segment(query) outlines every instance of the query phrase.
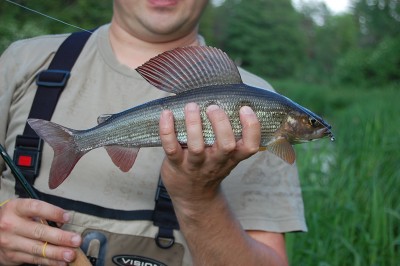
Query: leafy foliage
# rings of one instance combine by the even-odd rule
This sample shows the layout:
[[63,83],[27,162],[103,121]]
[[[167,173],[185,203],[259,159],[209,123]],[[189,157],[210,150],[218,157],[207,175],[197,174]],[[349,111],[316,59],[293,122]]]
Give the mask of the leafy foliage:
[[365,0],[353,0],[354,9],[353,13],[359,20],[361,34],[360,41],[362,46],[370,46],[375,47],[388,36],[399,36],[400,32],[400,4],[398,0],[381,0],[377,1]]
[[262,76],[279,78],[292,76],[300,66],[304,52],[304,40],[299,28],[300,17],[291,4],[290,0],[283,0],[279,1],[269,0],[248,0],[244,1],[226,0],[222,6],[217,9],[219,19],[215,22],[219,27],[219,31],[223,34],[219,34],[217,41],[218,46],[225,50],[235,59],[238,64],[251,71]]
[[353,1],[354,8],[353,9],[354,17],[357,18],[358,26],[357,46],[351,47],[338,59],[335,72],[336,80],[341,84],[348,83],[360,85],[367,88],[371,88],[375,86],[381,86],[385,84],[392,84],[396,86],[400,85],[399,71],[400,63],[400,3],[396,0],[382,0],[378,1],[358,0]]
[[393,84],[398,86],[400,83],[400,36],[396,38],[391,38],[389,37],[385,39],[375,48],[354,49],[350,51],[338,61],[336,75],[338,81],[343,84],[343,83],[357,85],[362,85],[363,87],[370,88],[385,84]]
[[[399,84],[399,67],[400,3],[396,0],[352,0],[352,13],[333,15],[324,3],[318,2],[306,2],[298,9],[294,9],[290,0],[224,0],[219,6],[209,5],[204,13],[200,30],[209,44],[222,48],[241,66],[268,79],[294,78],[308,82],[345,84],[348,82],[369,88],[377,84]],[[86,29],[90,29],[110,21],[112,10],[112,1],[79,0],[57,1],[25,0],[15,0],[15,2],[70,24]],[[0,14],[2,22],[0,26],[0,51],[5,49],[13,40],[44,34],[76,31],[78,29],[21,8],[6,1],[0,1]]]
[[[110,21],[112,12],[112,1],[80,0],[56,1],[28,0],[16,0],[13,2],[46,15],[44,16],[5,1],[0,1],[0,15],[1,19],[0,28],[0,34],[2,37],[0,41],[0,51],[2,51],[12,42],[16,40],[46,34],[53,34],[67,32],[72,32],[80,30],[73,26],[85,29],[91,29]],[[52,17],[71,25],[64,24],[48,17]]]

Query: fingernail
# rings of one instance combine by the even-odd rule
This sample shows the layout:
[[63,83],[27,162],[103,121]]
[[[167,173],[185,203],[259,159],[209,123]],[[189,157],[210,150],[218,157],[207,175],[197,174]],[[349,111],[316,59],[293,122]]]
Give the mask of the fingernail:
[[74,235],[71,239],[72,244],[75,246],[79,246],[81,241],[81,237],[78,235]]
[[185,107],[187,111],[197,111],[198,109],[198,105],[195,103],[188,103]]
[[219,106],[217,105],[211,105],[207,107],[207,112],[213,111],[219,109]]
[[171,111],[167,110],[163,110],[165,111],[162,111],[160,119],[160,126],[167,127],[168,127],[173,119],[173,115],[172,115]]
[[63,253],[63,257],[66,262],[71,262],[73,260],[74,256],[74,255],[72,251],[66,251]]
[[69,213],[67,213],[67,212],[63,214],[63,218],[64,222],[68,222],[69,221],[71,217]]
[[251,108],[247,106],[242,106],[244,107],[241,107],[240,111],[244,114],[252,114],[254,113]]

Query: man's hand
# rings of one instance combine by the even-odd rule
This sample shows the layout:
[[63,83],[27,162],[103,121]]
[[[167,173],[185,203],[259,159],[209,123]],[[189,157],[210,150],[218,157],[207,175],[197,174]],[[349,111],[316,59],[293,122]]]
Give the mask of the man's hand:
[[187,148],[182,148],[176,138],[173,121],[173,114],[169,111],[163,111],[160,123],[160,135],[164,149],[167,155],[162,167],[161,174],[163,181],[172,197],[176,200],[189,201],[194,203],[198,200],[202,201],[208,197],[211,199],[218,192],[219,186],[222,181],[240,161],[249,157],[259,150],[260,140],[260,126],[256,116],[249,107],[242,107],[240,111],[240,117],[243,128],[242,140],[236,141],[228,118],[224,111],[215,105],[209,106],[207,110],[207,114],[211,122],[216,139],[212,147],[205,147],[202,131],[202,126],[198,104],[190,103],[185,107],[185,120],[188,139],[187,144]]
[[0,265],[18,265],[24,263],[47,265],[65,265],[74,260],[76,256],[74,248],[79,247],[82,238],[77,234],[48,226],[45,221],[48,220],[63,224],[69,220],[69,214],[60,208],[39,200],[27,199],[12,199],[0,208]]
[[205,146],[203,138],[199,107],[195,104],[191,103],[185,107],[185,120],[188,139],[186,148],[182,148],[178,142],[175,134],[173,117],[171,111],[164,111],[161,116],[160,123],[160,135],[166,156],[161,169],[161,176],[173,203],[180,227],[189,247],[193,260],[193,265],[287,265],[284,241],[282,234],[266,232],[245,232],[237,219],[231,211],[225,197],[220,188],[220,184],[223,180],[239,162],[251,156],[259,150],[261,134],[259,121],[253,111],[248,107],[242,107],[240,111],[240,119],[242,126],[242,139],[237,141],[234,136],[230,122],[224,111],[216,106],[209,106],[207,110],[208,117],[211,122],[216,138],[215,143],[210,147]]

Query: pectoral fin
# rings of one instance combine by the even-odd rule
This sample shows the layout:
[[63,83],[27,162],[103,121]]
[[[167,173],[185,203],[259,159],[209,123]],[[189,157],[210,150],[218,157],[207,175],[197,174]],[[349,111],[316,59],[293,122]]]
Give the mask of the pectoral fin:
[[282,138],[278,139],[267,146],[267,149],[272,153],[279,157],[290,164],[293,164],[295,161],[296,155],[295,157],[295,152],[292,146],[286,139]]

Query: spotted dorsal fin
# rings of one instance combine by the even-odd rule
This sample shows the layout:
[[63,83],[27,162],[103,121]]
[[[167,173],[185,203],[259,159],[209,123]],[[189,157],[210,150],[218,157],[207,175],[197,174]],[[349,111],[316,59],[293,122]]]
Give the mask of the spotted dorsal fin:
[[238,69],[234,62],[220,49],[206,46],[191,46],[189,47],[184,47],[165,52],[151,59],[143,65],[136,69],[147,81],[159,89],[177,94],[181,92],[197,88],[214,85],[231,84],[238,84],[242,82]]

